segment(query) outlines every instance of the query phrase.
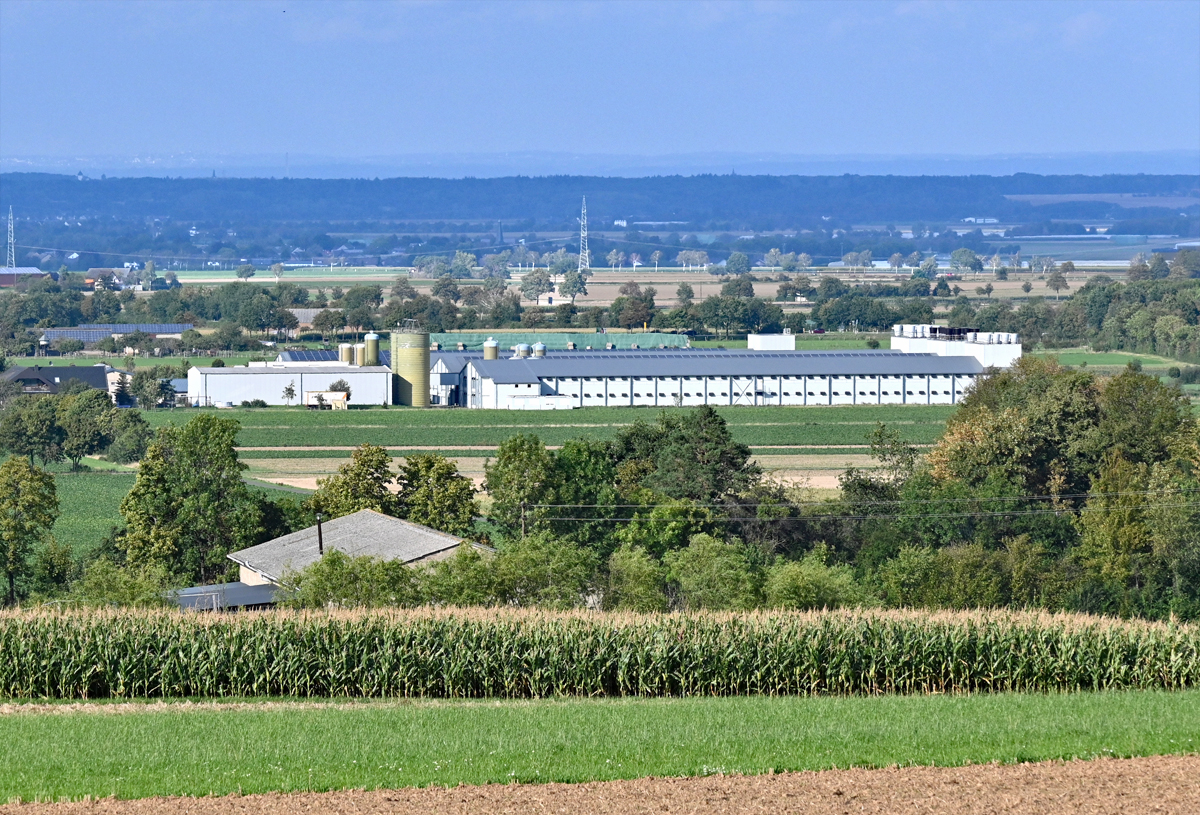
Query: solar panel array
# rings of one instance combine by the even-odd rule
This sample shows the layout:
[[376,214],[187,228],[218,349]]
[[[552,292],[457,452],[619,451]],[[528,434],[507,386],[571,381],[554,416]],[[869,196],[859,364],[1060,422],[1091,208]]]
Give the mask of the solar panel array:
[[[338,352],[330,350],[294,350],[281,353],[284,362],[322,362],[339,363]],[[379,350],[380,365],[390,366],[390,350]]]
[[67,329],[45,329],[43,339],[50,342],[66,339],[72,339],[87,343],[99,342],[111,336],[112,332],[106,330],[69,328]]
[[106,330],[109,334],[116,333],[124,334],[138,331],[150,334],[176,334],[194,328],[193,324],[84,324],[77,327],[81,329],[90,330]]

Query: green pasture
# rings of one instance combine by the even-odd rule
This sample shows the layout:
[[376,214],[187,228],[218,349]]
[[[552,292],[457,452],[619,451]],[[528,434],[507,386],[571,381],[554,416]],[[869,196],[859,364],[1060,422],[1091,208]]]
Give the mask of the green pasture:
[[1191,753],[1200,745],[1200,692],[1139,692],[1033,695],[829,697],[751,697],[503,702],[395,702],[191,707],[168,703],[110,712],[95,710],[56,714],[34,708],[0,717],[0,801],[247,793],[519,782],[579,782],[631,778],[908,765],[941,765]]
[[58,473],[55,477],[60,514],[51,532],[60,543],[68,545],[78,555],[96,546],[109,533],[111,528],[122,524],[118,505],[134,484],[135,475],[131,473],[95,473]]
[[[373,408],[345,411],[310,411],[296,407],[259,409],[239,408],[219,410],[217,414],[241,421],[238,444],[245,447],[350,447],[365,443],[400,449],[429,446],[450,449],[478,446],[493,447],[517,433],[535,433],[548,444],[557,445],[575,437],[606,438],[636,421],[655,422],[662,408],[584,408],[550,414],[491,410],[418,410],[402,408]],[[798,447],[863,444],[877,422],[892,424],[908,440],[922,445],[934,442],[944,429],[946,419],[954,412],[954,406],[858,406],[818,407],[718,407],[736,440],[752,446],[779,445]],[[187,422],[199,409],[179,409],[149,412],[144,414],[153,426]]]
[[1082,366],[1093,367],[1123,367],[1134,361],[1140,362],[1145,368],[1164,367],[1181,364],[1176,360],[1155,355],[1123,352],[1097,352],[1084,349],[1064,349],[1033,352],[1036,356],[1055,357],[1061,365],[1076,367]]

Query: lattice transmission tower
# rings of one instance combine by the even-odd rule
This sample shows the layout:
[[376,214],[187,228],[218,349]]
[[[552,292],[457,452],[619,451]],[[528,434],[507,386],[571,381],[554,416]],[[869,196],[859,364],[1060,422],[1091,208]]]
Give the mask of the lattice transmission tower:
[[587,220],[586,207],[586,196],[583,199],[580,221],[580,246],[578,266],[578,271],[582,277],[590,273],[590,257],[588,247]]
[[15,250],[14,225],[12,208],[10,205],[10,210],[8,216],[7,243],[7,247],[6,268],[15,268]]

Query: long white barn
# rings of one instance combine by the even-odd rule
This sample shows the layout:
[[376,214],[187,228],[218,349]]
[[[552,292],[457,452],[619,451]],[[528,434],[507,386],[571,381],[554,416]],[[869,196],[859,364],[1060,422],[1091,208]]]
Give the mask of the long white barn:
[[696,350],[560,352],[542,357],[518,357],[492,360],[468,359],[466,367],[465,400],[468,407],[499,409],[563,409],[592,406],[807,405],[900,404],[955,404],[986,369],[976,358],[904,353],[894,351],[780,352]]

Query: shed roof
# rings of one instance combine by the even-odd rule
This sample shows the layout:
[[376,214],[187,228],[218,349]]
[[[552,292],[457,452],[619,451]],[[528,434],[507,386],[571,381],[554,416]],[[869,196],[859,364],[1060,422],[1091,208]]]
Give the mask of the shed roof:
[[793,352],[692,351],[619,352],[615,351],[560,353],[542,358],[472,360],[471,364],[484,377],[502,384],[531,384],[547,378],[591,377],[808,376],[850,375],[865,376],[894,375],[970,375],[982,373],[984,368],[975,357],[941,356],[930,354],[912,354],[893,351]]
[[[463,543],[462,538],[370,510],[363,510],[322,523],[322,537],[326,548],[335,549],[354,557],[368,556],[411,563],[451,550]],[[313,526],[267,542],[229,554],[228,558],[261,574],[269,580],[279,582],[287,569],[298,571],[319,560],[317,527]]]
[[238,582],[234,583],[195,586],[176,590],[168,593],[168,598],[185,610],[212,610],[216,611],[232,608],[272,605],[275,601],[275,595],[279,587],[272,584],[252,585]]

